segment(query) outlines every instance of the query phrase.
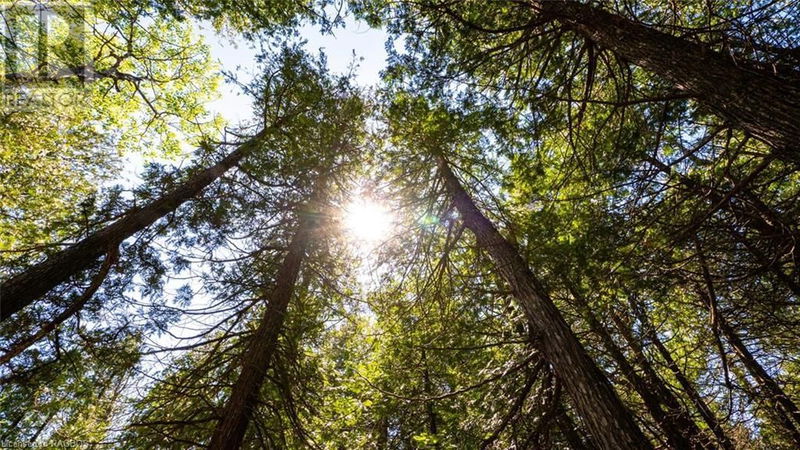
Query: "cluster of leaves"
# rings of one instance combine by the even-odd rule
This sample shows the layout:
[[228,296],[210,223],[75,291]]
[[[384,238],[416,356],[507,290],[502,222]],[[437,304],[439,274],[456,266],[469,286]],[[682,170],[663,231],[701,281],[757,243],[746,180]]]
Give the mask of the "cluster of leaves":
[[[5,99],[3,107],[0,155],[0,248],[2,261],[28,263],[55,243],[68,242],[98,224],[90,222],[99,208],[95,203],[99,187],[108,184],[122,173],[123,165],[139,158],[173,158],[185,152],[185,147],[215,133],[221,123],[206,111],[207,102],[215,97],[219,78],[214,71],[208,51],[191,26],[154,13],[143,6],[119,5],[114,2],[95,2],[90,9],[81,4],[67,2],[52,13],[79,31],[63,39],[55,30],[46,39],[47,67],[35,67],[30,39],[12,34],[3,37],[8,53],[31,63],[12,67],[37,77],[16,82],[12,77],[4,81]],[[15,8],[11,5],[3,9],[5,15],[25,12],[28,22],[35,18],[28,4]],[[65,72],[76,76],[59,78]]]

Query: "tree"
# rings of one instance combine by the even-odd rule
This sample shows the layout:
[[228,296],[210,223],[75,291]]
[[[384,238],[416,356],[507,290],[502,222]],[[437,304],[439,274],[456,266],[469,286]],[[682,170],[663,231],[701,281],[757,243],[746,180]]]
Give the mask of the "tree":
[[251,343],[242,359],[242,368],[225,407],[220,421],[209,444],[210,449],[235,449],[241,446],[252,411],[257,401],[259,392],[277,345],[278,335],[281,329],[307,247],[316,221],[315,216],[319,216],[318,208],[310,205],[307,211],[301,212],[300,224],[289,245],[287,254],[275,278],[277,283],[266,300],[267,305],[263,317],[251,339]]
[[[315,236],[319,237],[331,221],[326,216],[326,202],[329,178],[341,177],[339,167],[347,167],[347,159],[354,159],[354,150],[359,144],[358,122],[362,116],[362,104],[348,89],[347,84],[336,86],[325,78],[324,67],[318,67],[319,74],[311,74],[306,83],[318,83],[318,108],[323,102],[331,111],[316,111],[320,116],[316,128],[326,126],[332,128],[317,130],[317,145],[328,145],[332,151],[323,148],[315,169],[319,174],[307,202],[297,208],[298,222],[297,227],[288,245],[286,255],[275,276],[274,287],[260,299],[266,304],[263,316],[258,324],[242,357],[240,372],[209,444],[212,449],[237,448],[241,446],[261,388],[272,360],[305,255]],[[300,65],[292,70],[304,69],[310,72],[314,70]],[[299,158],[308,158],[301,154]],[[338,161],[332,159],[333,154]]]
[[[515,249],[477,208],[451,170],[446,155],[448,151],[434,147],[428,150],[437,154],[436,160],[443,184],[466,227],[474,233],[478,243],[491,257],[499,274],[505,281],[520,303],[545,359],[551,364],[583,419],[600,444],[609,448],[642,448],[650,445],[625,407],[620,401],[604,374],[600,371],[572,332],[541,283],[534,275]],[[449,142],[448,148],[458,148],[462,144],[455,137],[466,132],[458,127],[458,117],[435,109],[427,114],[426,107],[415,105],[414,101],[400,99],[395,114],[415,120],[412,114],[417,112],[419,123],[411,123],[406,130],[401,127],[396,133],[407,133],[417,140],[414,144],[423,147]]]
[[[800,66],[797,5],[788,1],[716,2],[473,2],[355,0],[345,3],[298,0],[248,3],[229,1],[97,3],[86,22],[90,60],[78,58],[78,41],[50,39],[44,48],[78,73],[25,65],[26,36],[2,30],[12,69],[5,80],[23,84],[16,93],[55,88],[85,93],[91,104],[5,111],[0,176],[7,181],[0,190],[2,307],[14,306],[0,324],[0,439],[50,446],[69,439],[128,448],[304,448],[341,449],[559,448],[788,449],[800,443],[798,323],[800,186],[790,111]],[[347,24],[343,7],[390,32],[388,65],[376,90],[355,86],[356,65],[343,77],[328,72],[325,55],[310,56],[300,41],[310,22],[326,33]],[[226,76],[254,101],[249,125],[219,132],[220,121],[204,112],[218,80],[204,45],[190,36],[200,21],[209,21],[230,40],[259,49],[253,81]],[[145,169],[137,186],[112,186],[120,156],[143,154]],[[3,9],[4,18],[30,35],[42,33],[35,20]],[[186,170],[146,159],[182,154],[196,148]],[[77,8],[61,2],[65,15]]]
[[[796,121],[798,98],[798,67],[770,67],[743,57],[730,58],[708,44],[658,30],[637,17],[631,19],[596,6],[568,0],[533,2],[498,2],[491,20],[486,20],[484,4],[469,0],[454,2],[427,1],[407,4],[367,1],[356,2],[355,10],[374,22],[385,20],[399,33],[409,33],[422,39],[413,50],[428,53],[430,62],[422,62],[422,72],[445,78],[477,75],[487,87],[525,91],[526,97],[557,91],[563,75],[546,82],[551,62],[572,66],[565,73],[586,72],[586,85],[582,96],[557,97],[575,103],[593,101],[594,83],[626,83],[625,77],[609,80],[598,78],[599,63],[614,71],[614,62],[600,53],[607,49],[618,59],[640,66],[670,82],[674,88],[722,117],[729,126],[736,126],[772,146],[779,157],[797,162],[794,150],[800,136]],[[691,10],[687,14],[722,16],[730,11],[712,8],[708,11]],[[653,97],[652,102],[680,98],[672,93]],[[580,51],[575,52],[569,41],[578,41]],[[568,78],[563,83],[572,91],[573,81]],[[571,52],[576,63],[563,59]],[[781,11],[781,5],[763,5],[764,9],[772,6]],[[577,34],[578,39],[572,39],[567,31]],[[616,100],[622,107],[627,100]]]
[[535,325],[545,357],[551,361],[558,375],[567,386],[567,390],[593,434],[606,448],[647,448],[649,444],[629,413],[616,396],[611,386],[583,349],[539,282],[511,246],[476,208],[442,158],[439,163],[443,178],[456,206],[468,227],[475,233],[479,242],[492,256],[504,277],[518,297],[524,308],[528,319]]

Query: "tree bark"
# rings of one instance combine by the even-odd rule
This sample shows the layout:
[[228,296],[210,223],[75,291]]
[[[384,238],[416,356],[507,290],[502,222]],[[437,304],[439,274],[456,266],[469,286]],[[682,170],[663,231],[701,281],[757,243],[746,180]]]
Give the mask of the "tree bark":
[[[628,360],[611,335],[594,314],[585,298],[567,280],[568,288],[587,322],[591,331],[600,338],[602,345],[616,363],[619,369],[644,402],[645,406],[659,427],[663,431],[669,445],[676,449],[703,448],[713,448],[707,444],[707,440],[694,422],[669,389],[663,386],[663,380],[657,377],[651,377],[647,380],[638,374],[633,366]],[[649,363],[639,360],[640,365]],[[667,407],[666,412],[662,406]]]
[[0,321],[6,319],[72,276],[86,269],[113,246],[119,245],[123,240],[144,229],[196,196],[205,188],[238,162],[257,146],[264,131],[245,142],[219,162],[195,174],[175,189],[141,208],[134,208],[113,223],[93,233],[77,243],[52,255],[45,260],[10,278],[0,285]]
[[95,274],[86,290],[63,311],[54,318],[43,325],[35,332],[18,340],[9,346],[5,353],[0,356],[0,364],[4,364],[24,351],[39,340],[51,332],[68,319],[79,312],[92,297],[100,287],[105,280],[111,267],[115,264],[118,256],[118,249],[115,245],[109,250],[103,263],[97,274]]
[[569,0],[545,0],[531,3],[544,17],[554,19],[588,39],[612,51],[624,59],[664,78],[728,121],[741,127],[755,137],[774,147],[780,157],[800,162],[798,151],[800,137],[800,82],[791,81],[757,68],[745,61],[736,61],[701,44],[668,34],[593,6]]
[[718,310],[717,297],[712,278],[699,243],[697,247],[705,286],[705,290],[700,293],[709,311],[712,325],[720,331],[739,358],[745,368],[756,381],[769,402],[775,406],[779,415],[783,415],[788,419],[783,421],[784,425],[793,437],[796,444],[800,447],[800,411],[794,402],[785,392],[778,383],[756,359],[741,339],[735,330]]
[[[640,305],[631,296],[630,300],[632,310],[639,321],[643,331],[654,345],[681,386],[684,392],[690,399],[716,437],[720,446],[725,450],[733,450],[734,447],[715,415],[704,401],[693,385],[680,368],[669,351],[660,339],[655,328],[650,322],[645,312]],[[620,318],[616,317],[617,326],[622,326]]]
[[541,342],[540,347],[544,357],[553,367],[572,399],[576,408],[592,434],[602,448],[610,450],[637,449],[651,449],[652,445],[643,434],[628,411],[617,396],[608,380],[588,355],[539,281],[516,250],[478,209],[450,169],[444,158],[439,157],[439,169],[445,185],[464,223],[475,235],[479,245],[485,249],[493,260],[500,275],[508,283],[530,322],[534,325]]
[[301,215],[299,226],[288,247],[287,253],[275,278],[275,285],[267,297],[267,305],[258,327],[250,339],[242,359],[242,368],[224,408],[220,421],[216,427],[208,448],[214,450],[228,449],[232,450],[241,448],[244,437],[262,386],[278,343],[278,337],[283,325],[287,309],[290,302],[315,222],[311,213],[308,218]]

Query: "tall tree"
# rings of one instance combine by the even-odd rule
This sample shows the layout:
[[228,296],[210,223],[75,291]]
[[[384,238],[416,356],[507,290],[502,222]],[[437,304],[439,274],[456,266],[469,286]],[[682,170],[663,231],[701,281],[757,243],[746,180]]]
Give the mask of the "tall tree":
[[[370,20],[379,21],[382,15],[392,29],[420,37],[420,41],[408,47],[414,52],[427,55],[420,60],[420,76],[436,83],[451,79],[470,82],[464,76],[477,76],[476,84],[495,89],[524,91],[513,99],[525,102],[539,95],[579,85],[570,78],[585,70],[586,84],[581,98],[557,95],[562,101],[584,103],[605,100],[593,97],[596,87],[607,82],[625,84],[623,72],[613,79],[598,79],[602,64],[611,68],[613,63],[599,54],[605,49],[620,59],[641,67],[672,83],[674,89],[716,113],[730,126],[736,126],[770,145],[781,158],[798,162],[796,148],[800,138],[800,127],[795,119],[800,103],[800,73],[797,68],[771,68],[742,57],[733,58],[715,49],[709,44],[674,35],[647,25],[639,18],[628,18],[597,5],[568,0],[519,2],[514,0],[494,2],[492,18],[487,18],[484,4],[472,0],[405,2],[385,2],[381,0],[355,1],[355,8]],[[723,15],[723,6],[687,12],[697,15]],[[653,102],[681,98],[673,92],[652,97]],[[547,81],[552,64],[559,65],[563,73]],[[575,32],[580,38],[573,40],[567,31]],[[627,101],[621,100],[617,104],[624,107]]]
[[209,444],[209,449],[236,449],[240,448],[255,405],[278,342],[278,336],[281,330],[307,248],[314,228],[320,225],[320,205],[311,201],[300,213],[298,228],[288,246],[286,255],[276,275],[274,288],[262,299],[266,304],[263,317],[251,338],[241,362],[241,370],[226,405],[222,411],[221,419],[216,428]]
[[[263,422],[259,418],[259,405],[267,392],[278,393],[279,399],[291,404],[297,381],[283,371],[300,363],[284,355],[290,334],[299,333],[294,322],[315,321],[315,317],[292,317],[291,311],[298,311],[297,301],[319,301],[307,293],[308,285],[318,286],[321,282],[306,269],[301,283],[297,282],[307,253],[322,255],[320,240],[327,239],[335,223],[326,200],[326,180],[331,180],[332,190],[346,179],[347,172],[357,162],[363,134],[364,103],[355,87],[344,77],[334,77],[328,73],[321,59],[313,58],[295,47],[285,50],[278,67],[266,67],[265,74],[250,85],[251,92],[259,93],[258,105],[266,115],[272,114],[272,97],[293,98],[302,110],[291,124],[281,130],[274,145],[281,145],[273,155],[257,154],[242,164],[238,182],[226,187],[229,193],[247,212],[236,231],[258,227],[256,250],[244,254],[241,259],[248,261],[235,283],[245,292],[253,292],[255,298],[235,307],[238,313],[223,318],[214,327],[230,327],[241,331],[224,334],[215,340],[214,345],[237,349],[239,354],[228,361],[215,355],[205,358],[201,356],[193,363],[211,365],[213,372],[232,380],[230,390],[214,394],[226,403],[216,411],[212,410],[214,426],[209,435],[189,428],[197,423],[189,417],[181,428],[176,419],[173,433],[191,436],[194,442],[208,441],[211,448],[236,448],[253,439]],[[201,389],[196,385],[207,381],[203,373],[197,378],[190,368],[187,373],[176,373],[187,385],[184,389]],[[288,406],[286,411],[303,441],[303,424],[297,423],[295,406]],[[295,229],[285,248],[274,243],[286,240],[287,230]],[[150,427],[154,419],[144,416],[141,425]],[[246,280],[251,277],[263,280],[250,287]],[[290,207],[297,211],[298,218],[291,218]],[[236,213],[227,212],[226,221],[232,220]],[[284,260],[275,263],[275,258],[285,252]],[[226,288],[218,292],[223,298],[229,295]],[[264,220],[260,227],[252,223],[257,218]],[[170,414],[180,416],[186,412],[178,409]],[[227,385],[218,382],[212,389]],[[336,257],[330,257],[330,263],[335,265]],[[291,302],[294,292],[300,297]],[[327,269],[320,276],[327,276]]]
[[639,429],[631,414],[621,402],[606,378],[587,354],[540,283],[513,247],[477,208],[449,167],[444,157],[440,157],[439,166],[445,186],[452,196],[454,204],[466,225],[476,236],[479,243],[492,257],[498,270],[509,285],[522,305],[528,319],[533,324],[545,358],[552,363],[558,377],[563,380],[567,391],[590,430],[603,448],[648,448],[652,446]]
[[263,131],[241,145],[219,162],[191,176],[177,188],[143,207],[134,209],[115,222],[95,232],[73,245],[52,255],[45,260],[6,280],[0,286],[0,320],[5,320],[70,277],[84,270],[101,256],[135,233],[144,229],[176,209],[182,204],[198,195],[202,190],[241,160],[245,155],[261,144]]

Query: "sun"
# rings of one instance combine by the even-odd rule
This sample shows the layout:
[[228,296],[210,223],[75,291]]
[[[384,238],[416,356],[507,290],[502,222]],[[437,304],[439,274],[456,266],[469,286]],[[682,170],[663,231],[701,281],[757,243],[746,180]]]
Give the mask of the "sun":
[[389,210],[385,205],[368,198],[356,198],[345,207],[343,220],[343,224],[350,238],[354,241],[369,244],[373,244],[388,238],[393,225],[393,216]]

